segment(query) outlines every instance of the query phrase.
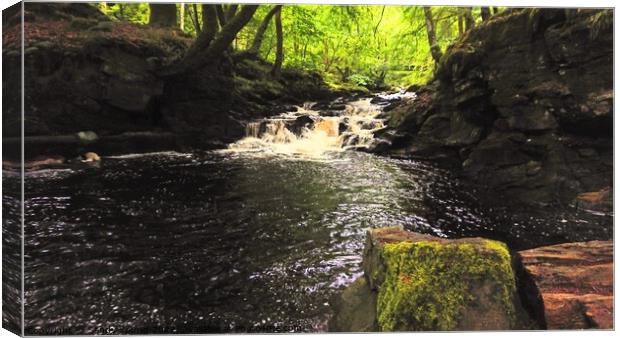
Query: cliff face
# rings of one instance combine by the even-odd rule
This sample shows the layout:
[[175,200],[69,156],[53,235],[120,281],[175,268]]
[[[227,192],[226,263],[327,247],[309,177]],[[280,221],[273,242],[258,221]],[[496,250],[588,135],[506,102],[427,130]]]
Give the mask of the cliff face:
[[390,153],[440,161],[457,167],[464,176],[482,188],[520,201],[546,203],[571,201],[579,192],[596,191],[612,185],[613,171],[613,12],[609,10],[522,9],[503,12],[467,33],[442,56],[434,81],[418,91],[418,99],[399,106],[390,113],[390,125],[394,128],[383,135],[391,142]]

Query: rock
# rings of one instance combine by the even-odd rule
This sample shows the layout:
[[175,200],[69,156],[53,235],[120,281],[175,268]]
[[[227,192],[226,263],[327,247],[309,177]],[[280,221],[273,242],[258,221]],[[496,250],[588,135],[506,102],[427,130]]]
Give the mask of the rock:
[[81,161],[86,162],[98,162],[102,159],[100,157],[97,153],[91,152],[87,152],[83,155],[82,156],[83,160]]
[[608,212],[613,210],[613,195],[611,187],[606,187],[598,191],[591,192],[581,193],[576,197],[575,204],[578,208],[589,210]]
[[314,119],[307,115],[304,115],[297,117],[294,122],[290,125],[287,126],[288,129],[296,135],[300,135],[302,132],[304,128],[311,129],[315,123]]
[[378,326],[381,331],[459,330],[506,330],[520,327],[519,320],[522,314],[517,295],[510,255],[505,243],[479,238],[470,238],[449,240],[410,232],[397,228],[381,228],[369,230],[364,252],[363,269],[371,289],[377,292],[377,306]]
[[51,156],[49,157],[39,157],[32,160],[24,163],[24,168],[27,170],[36,170],[47,167],[64,164],[66,160],[63,156]]
[[95,26],[90,27],[88,30],[93,31],[110,32],[112,31],[114,27],[114,23],[112,22],[106,21],[105,21],[97,23]]
[[613,156],[613,12],[609,10],[582,11],[573,9],[510,9],[474,29],[446,50],[437,67],[435,79],[425,86],[414,88],[418,95],[412,102],[405,101],[390,110],[388,127],[395,130],[388,153],[437,162],[439,165],[457,163],[464,179],[485,191],[482,197],[496,203],[498,194],[520,204],[569,204],[579,192],[595,190],[612,183],[612,171],[605,163],[611,163]]
[[518,254],[522,263],[526,276],[531,279],[536,290],[528,294],[526,298],[529,306],[536,311],[535,315],[540,325],[550,330],[567,329],[613,329],[613,241],[591,241],[584,242],[560,244],[521,251]]
[[86,143],[90,143],[95,141],[98,139],[98,135],[95,132],[91,131],[81,131],[76,134],[76,136],[80,142]]
[[377,294],[370,289],[366,278],[360,277],[345,289],[341,295],[334,311],[335,315],[330,319],[328,329],[332,332],[374,332],[378,331],[378,327],[376,317]]
[[331,104],[329,107],[330,110],[342,111],[346,109],[346,106],[347,105],[339,103],[341,104]]

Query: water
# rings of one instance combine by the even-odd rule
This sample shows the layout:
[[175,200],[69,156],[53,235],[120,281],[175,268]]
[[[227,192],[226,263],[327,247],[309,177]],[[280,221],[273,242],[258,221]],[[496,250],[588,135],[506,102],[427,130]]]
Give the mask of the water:
[[[357,132],[349,125],[333,134],[335,121],[326,126],[315,123],[299,133],[288,135],[278,124],[288,117],[282,116],[269,121],[263,135],[248,128],[248,137],[224,150],[211,152],[138,154],[104,158],[101,164],[86,164],[81,167],[30,172],[26,178],[26,333],[106,333],[310,332],[323,331],[340,290],[361,275],[360,261],[367,228],[401,225],[407,229],[443,237],[483,236],[505,240],[515,249],[557,242],[611,237],[612,217],[569,210],[529,210],[520,213],[510,209],[485,210],[478,205],[475,192],[444,171],[423,162],[388,158],[344,149],[343,131]],[[376,113],[366,109],[367,116],[349,120],[376,119]],[[4,175],[8,185],[19,185],[16,178]],[[317,120],[344,121],[347,115]],[[361,137],[354,146],[367,144]],[[310,113],[305,109],[291,117]],[[311,140],[323,140],[319,148]],[[303,148],[310,142],[312,149]]]

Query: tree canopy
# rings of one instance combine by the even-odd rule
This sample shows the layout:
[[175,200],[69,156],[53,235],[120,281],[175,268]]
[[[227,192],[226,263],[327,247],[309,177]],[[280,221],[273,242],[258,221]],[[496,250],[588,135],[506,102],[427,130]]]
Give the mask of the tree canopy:
[[[223,28],[241,12],[240,8],[248,6],[222,5],[177,4],[176,27],[187,34],[197,37],[197,42],[190,52],[197,53],[199,49],[207,49],[211,41],[230,42],[227,51],[248,51],[280,66],[304,69],[321,73],[329,83],[348,83],[370,87],[399,86],[424,83],[432,76],[435,65],[445,48],[468,30],[497,13],[498,8],[436,7],[376,5],[260,5],[254,12],[246,8],[244,20],[237,20],[235,29],[227,31]],[[153,17],[153,6],[146,3],[114,4],[98,5],[110,18],[141,24],[149,24],[149,16]],[[226,32],[229,37],[223,41],[216,38]],[[280,44],[276,27],[281,29]]]

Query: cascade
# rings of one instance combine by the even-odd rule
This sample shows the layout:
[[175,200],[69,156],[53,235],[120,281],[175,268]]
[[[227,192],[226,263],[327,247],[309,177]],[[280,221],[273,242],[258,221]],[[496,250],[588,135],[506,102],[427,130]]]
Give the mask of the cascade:
[[347,103],[344,110],[340,111],[334,116],[324,116],[320,110],[313,110],[316,102],[307,102],[295,112],[290,112],[258,121],[247,122],[246,133],[244,138],[230,145],[227,151],[240,152],[250,152],[256,154],[269,154],[290,155],[294,157],[319,158],[323,157],[328,153],[369,147],[373,141],[375,132],[385,127],[383,119],[377,118],[381,111],[381,106],[370,103],[371,99],[364,99]]

